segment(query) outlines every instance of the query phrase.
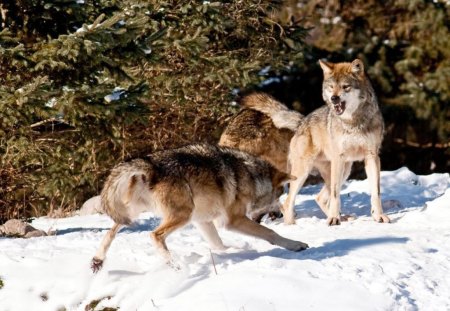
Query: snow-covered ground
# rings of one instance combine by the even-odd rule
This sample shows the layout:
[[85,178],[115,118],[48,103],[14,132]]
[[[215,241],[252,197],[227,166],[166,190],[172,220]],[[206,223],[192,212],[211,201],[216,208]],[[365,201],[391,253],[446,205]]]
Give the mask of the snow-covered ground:
[[150,214],[144,214],[135,226],[122,229],[111,246],[103,269],[95,276],[90,269],[90,261],[103,236],[112,223],[108,217],[99,215],[79,216],[63,219],[38,218],[31,224],[40,230],[57,230],[54,236],[26,239],[0,238],[0,277],[4,286],[0,290],[0,310],[91,310],[85,306],[96,300],[101,300],[95,310],[100,310],[107,306],[128,310],[256,310],[450,310],[450,174],[416,175],[404,168],[391,172],[382,172],[382,197],[384,208],[393,222],[389,224],[374,223],[369,215],[368,181],[347,181],[342,193],[343,213],[358,215],[356,220],[329,228],[313,199],[321,186],[311,186],[303,188],[296,201],[297,225],[286,226],[279,220],[265,224],[283,236],[309,243],[310,249],[299,253],[291,252],[259,240],[223,230],[218,231],[225,244],[231,247],[222,253],[211,251],[192,225],[176,232],[168,238],[167,243],[182,270],[176,271],[164,264],[151,244],[148,233],[160,222]]

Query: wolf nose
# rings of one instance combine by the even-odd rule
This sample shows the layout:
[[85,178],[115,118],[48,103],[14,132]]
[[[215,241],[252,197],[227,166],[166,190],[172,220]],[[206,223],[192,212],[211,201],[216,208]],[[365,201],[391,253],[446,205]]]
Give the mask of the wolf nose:
[[338,104],[340,101],[340,97],[336,95],[333,95],[331,98],[332,103],[334,104]]

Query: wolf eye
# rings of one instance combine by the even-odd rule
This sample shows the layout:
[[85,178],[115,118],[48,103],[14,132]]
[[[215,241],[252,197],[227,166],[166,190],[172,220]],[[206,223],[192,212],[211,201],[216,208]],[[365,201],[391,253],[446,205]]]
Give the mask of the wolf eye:
[[349,85],[343,85],[343,87],[344,91],[348,92],[351,88],[351,86]]

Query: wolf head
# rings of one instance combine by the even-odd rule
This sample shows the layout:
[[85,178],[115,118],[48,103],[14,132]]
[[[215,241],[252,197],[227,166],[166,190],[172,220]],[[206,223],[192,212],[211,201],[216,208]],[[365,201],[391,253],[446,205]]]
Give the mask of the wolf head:
[[248,211],[247,209],[248,216],[252,219],[254,219],[262,213],[267,213],[272,212],[279,211],[281,206],[279,198],[283,193],[284,189],[284,186],[286,183],[296,179],[296,177],[287,173],[280,171],[271,165],[268,165],[269,169],[268,175],[266,176],[271,178],[262,182],[262,180],[256,182],[256,194],[255,199],[252,205]]
[[351,119],[354,112],[361,108],[364,103],[368,101],[373,101],[375,97],[373,89],[364,71],[364,66],[361,60],[357,59],[350,63],[331,63],[319,60],[319,63],[324,73],[324,77],[322,93],[325,102],[336,115],[344,119]]

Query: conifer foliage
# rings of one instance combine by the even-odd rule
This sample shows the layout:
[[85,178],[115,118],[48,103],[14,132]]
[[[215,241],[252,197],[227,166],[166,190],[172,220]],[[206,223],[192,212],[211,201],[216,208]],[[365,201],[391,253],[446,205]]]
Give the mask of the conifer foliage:
[[109,168],[122,159],[147,153],[154,149],[196,140],[214,140],[220,131],[221,117],[231,107],[227,104],[232,98],[231,89],[256,83],[264,78],[257,73],[268,65],[275,72],[302,61],[303,39],[307,31],[294,22],[281,23],[270,14],[279,5],[278,1],[229,1],[213,2],[205,1],[75,0],[14,0],[0,3],[0,222],[13,217],[26,217],[45,214],[57,209],[72,210],[101,188],[102,179]]

